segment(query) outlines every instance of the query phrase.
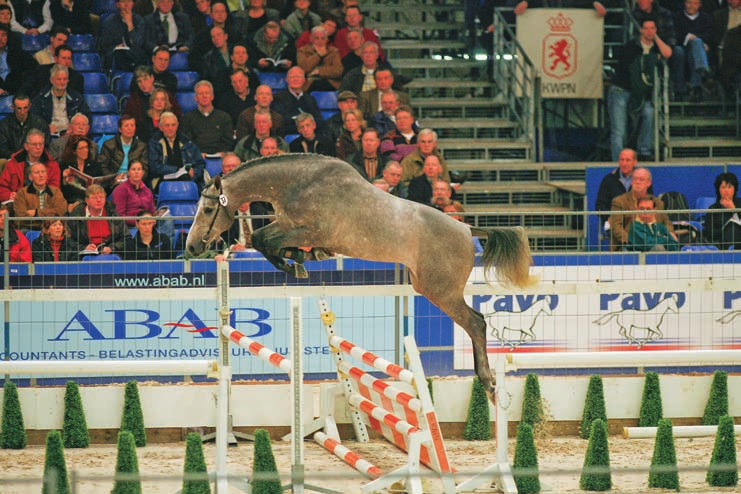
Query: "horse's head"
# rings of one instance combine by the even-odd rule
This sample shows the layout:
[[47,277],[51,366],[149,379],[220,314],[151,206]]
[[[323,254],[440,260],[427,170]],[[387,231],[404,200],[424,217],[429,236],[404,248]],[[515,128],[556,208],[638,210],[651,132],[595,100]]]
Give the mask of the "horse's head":
[[197,211],[186,241],[186,249],[192,256],[197,256],[203,253],[209,244],[217,238],[221,233],[229,228],[233,221],[235,207],[230,207],[229,201],[223,190],[221,176],[217,176],[202,192]]

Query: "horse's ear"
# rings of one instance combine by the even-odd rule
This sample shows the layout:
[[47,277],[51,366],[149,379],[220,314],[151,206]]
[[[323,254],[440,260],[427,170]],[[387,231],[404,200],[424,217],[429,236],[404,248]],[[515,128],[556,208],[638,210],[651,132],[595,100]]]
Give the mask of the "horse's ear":
[[213,183],[216,188],[216,189],[220,191],[222,187],[221,178],[221,176],[220,175],[216,175],[216,176]]

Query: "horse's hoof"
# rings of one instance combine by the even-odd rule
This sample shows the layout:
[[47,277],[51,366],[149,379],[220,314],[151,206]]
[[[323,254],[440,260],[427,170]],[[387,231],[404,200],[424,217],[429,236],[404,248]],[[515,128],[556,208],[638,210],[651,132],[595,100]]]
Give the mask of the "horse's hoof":
[[303,250],[296,248],[282,248],[279,253],[282,258],[293,260],[297,263],[302,263],[305,259],[306,254]]
[[295,263],[291,266],[293,266],[294,276],[297,278],[308,278],[308,273],[303,264]]

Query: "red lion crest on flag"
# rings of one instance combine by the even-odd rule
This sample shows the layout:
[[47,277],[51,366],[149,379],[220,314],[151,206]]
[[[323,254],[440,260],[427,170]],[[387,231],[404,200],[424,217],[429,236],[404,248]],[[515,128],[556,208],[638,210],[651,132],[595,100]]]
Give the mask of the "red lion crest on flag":
[[570,33],[573,20],[559,11],[558,16],[553,17],[548,20],[551,32],[543,40],[543,49],[542,66],[543,72],[549,76],[559,80],[571,76],[576,72],[577,64],[577,50],[578,44],[576,38]]

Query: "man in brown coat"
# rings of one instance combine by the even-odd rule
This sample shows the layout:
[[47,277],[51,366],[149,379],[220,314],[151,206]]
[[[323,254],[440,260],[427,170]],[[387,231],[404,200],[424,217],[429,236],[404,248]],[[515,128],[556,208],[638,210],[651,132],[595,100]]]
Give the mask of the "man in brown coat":
[[[16,216],[33,218],[63,216],[67,214],[67,203],[60,189],[47,183],[47,169],[45,164],[40,162],[31,163],[29,171],[29,176],[31,184],[18,190],[14,202],[14,209]],[[20,227],[24,229],[41,230],[42,220],[21,221]]]
[[[611,251],[621,251],[628,242],[628,233],[630,224],[636,219],[637,213],[621,213],[625,211],[638,211],[638,200],[646,196],[649,188],[652,184],[652,178],[649,170],[641,167],[636,167],[633,172],[632,177],[631,190],[613,199],[611,208],[612,214],[610,218],[611,234]],[[664,224],[676,240],[672,223],[666,213],[656,213],[656,222]],[[656,197],[655,202],[656,210],[664,210],[664,203]]]

